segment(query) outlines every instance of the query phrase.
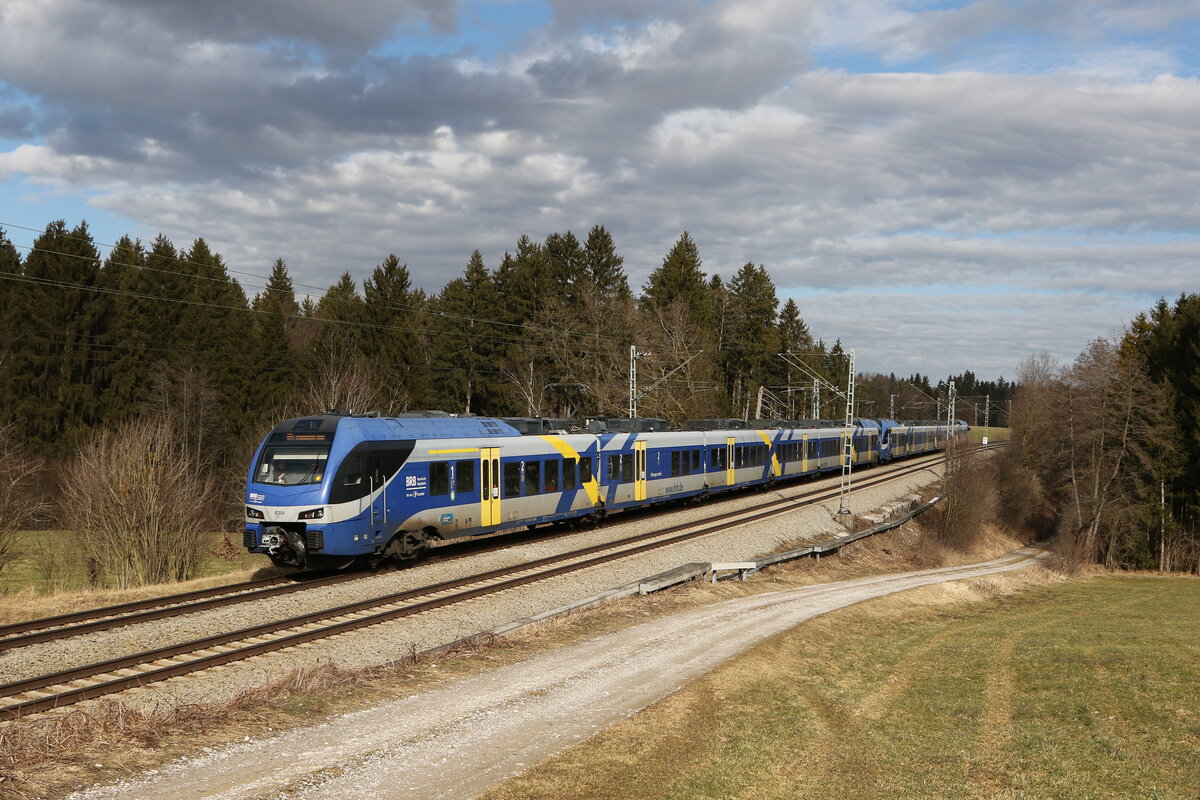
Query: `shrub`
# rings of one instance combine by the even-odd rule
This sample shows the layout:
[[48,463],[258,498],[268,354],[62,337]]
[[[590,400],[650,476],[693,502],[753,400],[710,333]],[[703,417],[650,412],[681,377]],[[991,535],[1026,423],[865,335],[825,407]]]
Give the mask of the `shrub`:
[[944,485],[944,498],[942,502],[938,538],[945,544],[956,549],[968,549],[978,541],[986,524],[995,520],[997,504],[994,469],[990,459],[961,446],[948,449]]
[[184,580],[196,576],[205,556],[201,534],[213,524],[212,518],[217,509],[217,493],[200,457],[185,444],[185,440],[167,418],[143,418],[114,429],[98,431],[81,449],[65,473],[63,517],[87,559],[92,580],[122,588],[153,583]]

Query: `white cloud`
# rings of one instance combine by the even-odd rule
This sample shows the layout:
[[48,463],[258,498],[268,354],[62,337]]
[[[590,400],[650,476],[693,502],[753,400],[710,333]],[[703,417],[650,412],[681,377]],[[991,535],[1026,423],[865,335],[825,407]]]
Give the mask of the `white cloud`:
[[[555,0],[556,21],[521,49],[487,60],[458,53],[403,59],[353,55],[352,41],[365,48],[400,25],[451,26],[453,4],[421,0],[397,4],[371,27],[352,20],[323,35],[324,5],[303,3],[299,20],[275,23],[263,13],[243,23],[218,13],[190,34],[165,23],[195,12],[178,2],[145,13],[144,2],[59,0],[0,5],[0,80],[34,101],[9,114],[14,131],[37,130],[37,139],[0,153],[0,176],[62,191],[85,191],[96,205],[182,242],[203,235],[239,268],[262,271],[281,254],[304,283],[325,287],[345,269],[359,277],[391,251],[407,261],[417,284],[434,290],[462,269],[477,246],[493,267],[518,237],[607,224],[638,287],[684,228],[697,238],[707,270],[729,276],[746,260],[767,265],[781,289],[800,294],[854,288],[809,311],[815,329],[897,359],[899,371],[970,368],[1006,371],[1026,352],[1060,340],[1072,347],[1160,295],[1200,289],[1193,272],[1200,249],[1200,81],[1180,71],[1173,51],[1112,37],[1121,24],[1156,31],[1187,17],[1182,4],[1098,3],[1082,11],[1065,1],[1038,7],[985,1],[931,11],[913,2],[744,2],[623,4],[603,13],[585,2]],[[884,59],[938,58],[974,69],[868,74],[808,67],[814,40],[819,49],[860,50]],[[1052,68],[1021,61],[1030,48],[1013,30],[1058,38]],[[837,312],[846,299],[896,311],[883,334],[867,316],[850,323]],[[1001,58],[971,58],[980,37],[999,37],[1009,47]],[[939,285],[954,303],[921,304],[919,289]]]

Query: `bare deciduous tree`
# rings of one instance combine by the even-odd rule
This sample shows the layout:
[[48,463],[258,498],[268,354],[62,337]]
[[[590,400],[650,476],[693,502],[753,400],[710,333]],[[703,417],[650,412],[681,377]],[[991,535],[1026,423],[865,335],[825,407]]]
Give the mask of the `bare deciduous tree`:
[[42,460],[31,455],[22,447],[17,435],[18,429],[14,422],[0,426],[0,571],[16,555],[15,540],[16,532],[38,520],[47,505],[35,492],[36,479],[43,467]]
[[938,537],[945,544],[959,550],[968,549],[982,537],[985,525],[996,518],[997,500],[994,464],[990,458],[978,454],[963,445],[953,445],[948,449],[944,485],[944,498],[940,508]]
[[203,559],[202,534],[214,524],[213,516],[219,513],[215,484],[170,417],[145,417],[94,433],[64,472],[63,517],[88,561],[92,579],[123,587],[189,579],[197,574]]
[[409,408],[409,394],[405,386],[383,387],[379,385],[366,358],[350,347],[330,347],[314,364],[312,371],[294,399],[290,413],[283,413],[279,418],[320,412],[332,409],[343,409],[355,412],[378,411],[385,414],[401,413]]

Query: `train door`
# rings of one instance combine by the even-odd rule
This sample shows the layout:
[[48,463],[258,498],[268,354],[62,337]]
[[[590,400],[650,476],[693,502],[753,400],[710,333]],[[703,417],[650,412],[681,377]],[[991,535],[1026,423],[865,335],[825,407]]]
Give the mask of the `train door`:
[[634,441],[634,467],[635,471],[634,478],[634,501],[643,501],[647,499],[647,454],[645,441]]
[[802,463],[802,472],[807,473],[809,470],[809,436],[805,433],[802,437],[802,453],[801,457]]
[[494,526],[501,524],[500,473],[500,448],[481,448],[480,453],[481,475],[480,487],[481,491],[481,525],[485,527]]
[[386,477],[383,466],[383,457],[378,454],[372,453],[368,455],[367,464],[371,506],[371,526],[386,524],[386,489],[383,488],[386,481]]
[[732,486],[735,482],[735,461],[734,457],[735,445],[735,439],[729,436],[726,441],[726,452],[725,457],[727,485]]

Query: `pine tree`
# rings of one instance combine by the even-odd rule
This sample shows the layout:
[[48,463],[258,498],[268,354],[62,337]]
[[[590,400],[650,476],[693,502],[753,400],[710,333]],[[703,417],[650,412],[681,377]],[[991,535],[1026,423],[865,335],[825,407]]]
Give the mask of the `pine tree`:
[[730,395],[735,408],[752,400],[759,387],[767,385],[778,372],[776,368],[780,346],[779,332],[776,326],[776,310],[778,303],[774,285],[764,267],[746,263],[730,283],[730,292],[733,302],[732,341],[728,345],[727,374],[730,384]]
[[631,298],[631,293],[627,276],[623,268],[623,258],[617,254],[614,242],[608,231],[602,225],[595,225],[588,234],[583,256],[586,279],[595,289],[595,295],[602,303]]
[[372,373],[378,382],[381,395],[388,398],[387,411],[398,412],[425,404],[430,394],[428,347],[424,332],[429,323],[424,292],[412,290],[408,269],[393,253],[389,255],[364,283],[364,320],[369,327],[365,329],[362,349],[371,366]]
[[498,344],[495,327],[486,321],[495,311],[496,295],[492,277],[486,269],[480,251],[474,250],[463,275],[447,283],[433,302],[432,350],[435,364],[441,367],[434,375],[444,407],[468,413],[495,413],[499,411],[499,398],[493,387],[494,357]]
[[99,256],[85,221],[69,231],[62,219],[47,226],[23,264],[23,276],[29,280],[15,305],[15,328],[20,337],[13,349],[13,383],[22,390],[16,393],[12,410],[25,427],[29,438],[48,452],[66,453],[83,429],[95,424],[98,405],[96,394],[94,345],[100,330],[100,313],[93,290],[99,278]]
[[572,232],[568,231],[564,234],[554,233],[547,237],[543,249],[550,286],[552,295],[562,299],[569,306],[574,307],[578,306],[586,277],[585,254],[578,240]]
[[350,354],[357,356],[363,354],[363,340],[369,333],[365,325],[367,317],[365,306],[354,281],[349,272],[344,272],[337,283],[330,286],[316,304],[314,318],[319,321],[318,334],[313,348],[314,356],[319,359]]
[[198,405],[206,396],[210,398],[203,406],[211,424],[204,427],[220,433],[213,445],[214,451],[223,450],[251,433],[251,418],[244,411],[252,403],[255,366],[245,354],[246,344],[255,336],[255,326],[244,291],[230,275],[221,256],[212,250],[203,238],[196,238],[189,250],[181,254],[180,262],[192,278],[185,298],[192,303],[183,307],[177,333],[181,357],[176,365],[184,376],[191,367],[196,370],[195,380],[179,382],[178,388],[186,391],[175,398],[175,407],[186,407],[185,403],[197,409],[196,420],[201,418]]
[[705,275],[701,268],[702,263],[696,245],[686,230],[664,259],[661,266],[651,274],[643,291],[641,301],[643,306],[661,310],[676,302],[684,303],[692,320],[703,326],[710,321],[709,293],[705,283]]
[[6,424],[14,406],[19,391],[13,378],[14,370],[14,350],[21,335],[16,327],[26,296],[25,287],[20,281],[22,266],[19,252],[0,227],[0,410],[0,425]]
[[106,422],[113,422],[131,413],[147,396],[154,372],[154,363],[165,357],[166,342],[154,341],[152,302],[140,296],[144,289],[141,282],[146,255],[143,245],[126,235],[121,237],[110,251],[103,267],[98,285],[105,290],[110,309],[110,317],[100,340],[100,345],[109,351],[100,376],[100,418]]
[[255,311],[255,343],[256,359],[260,370],[258,388],[261,405],[268,409],[283,409],[295,391],[298,375],[298,357],[293,344],[298,322],[299,306],[296,301],[293,282],[283,259],[279,258],[274,263],[266,287],[253,300],[251,306]]

